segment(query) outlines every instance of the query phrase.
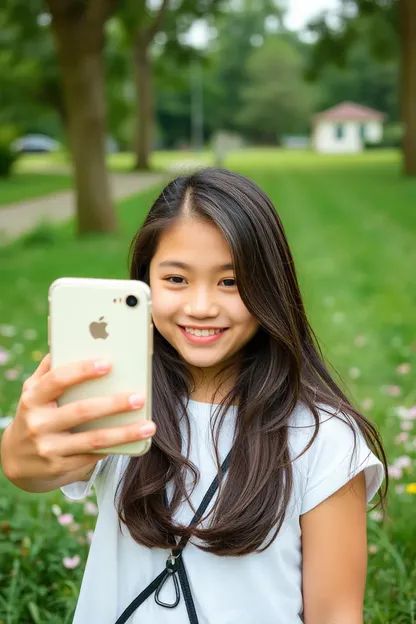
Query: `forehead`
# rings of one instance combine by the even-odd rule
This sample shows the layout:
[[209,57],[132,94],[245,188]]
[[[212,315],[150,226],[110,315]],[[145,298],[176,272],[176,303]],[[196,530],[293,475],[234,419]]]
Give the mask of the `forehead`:
[[231,262],[231,253],[227,243],[223,235],[217,226],[211,222],[192,218],[187,218],[179,220],[161,235],[156,251],[152,261],[158,263],[171,258],[192,264],[209,263],[215,264]]

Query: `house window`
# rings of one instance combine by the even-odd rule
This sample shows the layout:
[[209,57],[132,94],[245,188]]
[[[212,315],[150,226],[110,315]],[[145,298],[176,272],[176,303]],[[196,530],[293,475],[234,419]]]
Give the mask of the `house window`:
[[360,136],[361,140],[365,141],[366,139],[366,129],[365,124],[360,124]]
[[345,134],[345,128],[344,124],[336,124],[335,127],[335,136],[337,140],[340,140],[344,138]]

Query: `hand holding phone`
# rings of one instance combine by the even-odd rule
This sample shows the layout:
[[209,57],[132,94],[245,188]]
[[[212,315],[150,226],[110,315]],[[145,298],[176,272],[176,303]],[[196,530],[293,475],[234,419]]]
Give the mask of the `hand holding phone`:
[[[82,278],[61,278],[52,283],[49,292],[49,341],[51,352],[51,367],[55,368],[83,360],[109,360],[112,364],[112,369],[105,377],[87,380],[65,389],[57,401],[60,406],[86,399],[103,396],[139,394],[146,398],[144,405],[133,412],[129,409],[120,411],[117,415],[90,420],[77,425],[72,429],[74,433],[148,421],[152,419],[152,373],[153,327],[152,323],[150,289],[148,285],[136,280],[89,279]],[[103,452],[136,456],[144,454],[149,450],[151,443],[149,438],[146,442],[137,440],[126,444],[105,448]]]
[[70,433],[72,428],[82,424],[95,422],[104,416],[113,417],[120,412],[133,411],[142,408],[145,402],[145,396],[132,398],[130,393],[121,393],[114,395],[88,398],[58,407],[57,402],[64,392],[86,381],[104,378],[111,369],[111,364],[86,360],[50,369],[50,355],[46,355],[32,376],[25,381],[15,417],[3,434],[1,453],[2,464],[6,477],[18,486],[32,492],[44,492],[81,479],[92,469],[99,460],[107,456],[103,449],[134,442],[147,440],[156,430],[153,422],[140,422],[108,428],[100,428],[78,433]]

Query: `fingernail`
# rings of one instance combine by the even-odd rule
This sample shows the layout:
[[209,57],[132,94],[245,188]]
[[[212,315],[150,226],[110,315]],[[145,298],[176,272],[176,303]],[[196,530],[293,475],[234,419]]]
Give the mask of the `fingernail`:
[[94,362],[94,366],[97,372],[99,373],[103,373],[107,372],[110,368],[110,363],[107,361],[103,360],[99,360]]
[[144,402],[143,396],[139,394],[132,394],[129,398],[129,403],[132,408],[136,408],[141,407],[143,406]]
[[155,425],[152,423],[147,423],[145,424],[140,426],[139,429],[139,433],[145,436],[149,436],[155,433]]

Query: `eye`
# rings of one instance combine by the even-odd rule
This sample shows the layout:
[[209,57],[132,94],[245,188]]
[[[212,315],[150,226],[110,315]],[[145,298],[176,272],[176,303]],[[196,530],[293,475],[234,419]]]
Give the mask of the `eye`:
[[180,285],[186,282],[185,278],[178,276],[170,276],[164,279],[167,281],[172,284],[176,284]]
[[224,285],[226,287],[235,287],[236,285],[236,280],[233,278],[224,278],[226,279],[221,280],[220,284]]

